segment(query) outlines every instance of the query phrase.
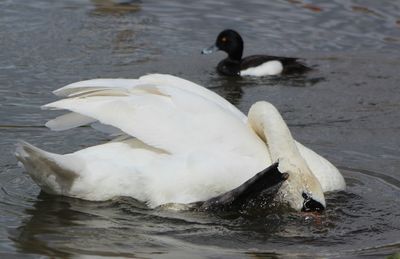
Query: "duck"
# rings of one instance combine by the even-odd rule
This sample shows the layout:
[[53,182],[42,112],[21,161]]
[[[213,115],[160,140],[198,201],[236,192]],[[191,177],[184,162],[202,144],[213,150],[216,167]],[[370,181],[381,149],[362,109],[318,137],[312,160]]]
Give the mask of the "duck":
[[282,75],[301,74],[311,71],[311,69],[298,60],[299,58],[262,55],[253,55],[243,58],[244,41],[237,31],[230,29],[226,29],[219,33],[215,43],[211,46],[202,50],[201,54],[210,54],[220,50],[227,53],[228,57],[219,62],[217,66],[217,70],[221,75],[230,76],[252,76],[256,77]]
[[110,134],[111,140],[66,154],[57,154],[43,150],[24,141],[18,142],[15,154],[17,159],[36,184],[46,193],[93,201],[105,201],[123,196],[131,197],[144,203],[151,209],[167,204],[189,204],[209,200],[234,190],[278,162],[278,170],[285,175],[276,194],[276,200],[298,211],[320,210],[326,207],[324,193],[345,189],[345,181],[340,172],[326,159],[294,140],[279,111],[270,103],[263,101],[253,104],[247,116],[219,95],[195,83],[175,76],[162,74],[150,74],[134,79],[94,79],[72,83],[53,92],[63,99],[41,106],[46,110],[65,110],[69,112],[47,122],[46,126],[52,130],[63,131],[86,125],[96,125],[94,129]]

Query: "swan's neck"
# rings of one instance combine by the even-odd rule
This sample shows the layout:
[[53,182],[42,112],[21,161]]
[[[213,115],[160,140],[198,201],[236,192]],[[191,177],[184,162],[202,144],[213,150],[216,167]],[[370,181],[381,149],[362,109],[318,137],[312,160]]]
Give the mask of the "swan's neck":
[[272,104],[265,102],[258,102],[251,107],[248,117],[249,123],[255,132],[265,141],[268,146],[272,161],[276,161],[285,158],[290,158],[293,162],[300,163],[305,163],[294,141],[289,129],[277,109]]
[[310,170],[306,162],[300,153],[297,147],[288,127],[278,111],[272,104],[265,102],[258,102],[251,107],[248,117],[248,121],[253,130],[264,140],[267,145],[273,163],[279,160],[279,171],[289,173],[289,178],[281,187],[280,192],[284,200],[288,202],[292,208],[299,210],[303,207],[303,194],[312,195],[315,200],[325,206],[325,202],[324,197],[320,183]]

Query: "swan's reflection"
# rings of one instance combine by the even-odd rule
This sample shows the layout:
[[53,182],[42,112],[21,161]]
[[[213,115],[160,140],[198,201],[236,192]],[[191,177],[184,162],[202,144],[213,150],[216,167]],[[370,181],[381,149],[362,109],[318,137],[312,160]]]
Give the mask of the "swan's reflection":
[[17,249],[26,254],[37,254],[46,255],[52,257],[68,257],[85,254],[87,255],[108,256],[135,257],[134,250],[130,247],[119,246],[118,244],[123,242],[126,244],[131,240],[133,245],[138,243],[135,233],[129,233],[130,237],[123,235],[124,231],[117,231],[122,226],[115,223],[114,218],[118,219],[118,214],[119,210],[115,210],[116,202],[90,202],[66,197],[49,195],[41,193],[32,208],[26,210],[26,214],[32,216],[17,228],[9,231],[10,239],[14,241]]
[[[71,257],[79,255],[130,257],[145,257],[155,253],[159,254],[168,253],[170,249],[174,249],[178,247],[195,246],[197,242],[201,243],[212,236],[223,243],[229,234],[236,239],[239,231],[244,231],[244,238],[247,238],[248,233],[265,232],[264,227],[268,226],[268,233],[262,234],[270,236],[282,227],[280,213],[275,213],[266,215],[264,211],[260,212],[259,206],[251,212],[225,212],[221,214],[213,214],[190,212],[181,212],[149,209],[139,202],[129,198],[123,198],[111,201],[101,202],[93,202],[59,196],[54,196],[41,193],[32,208],[26,209],[26,215],[31,216],[22,222],[20,226],[9,230],[9,238],[15,243],[15,247],[23,254],[39,254],[51,257]],[[186,244],[186,234],[193,239],[191,244]],[[167,240],[158,237],[168,236]]]
[[122,257],[127,258],[147,257],[151,258],[154,254],[167,255],[172,251],[183,254],[185,258],[195,251],[199,252],[205,249],[211,254],[220,253],[222,248],[229,244],[228,240],[238,240],[242,242],[249,242],[249,236],[257,240],[273,240],[282,235],[292,234],[296,237],[306,234],[311,235],[306,231],[309,226],[304,226],[304,217],[297,213],[288,213],[287,208],[278,206],[271,210],[270,204],[262,204],[258,202],[247,211],[233,212],[226,212],[219,214],[214,214],[157,210],[150,210],[140,203],[132,199],[121,199],[103,202],[91,202],[65,197],[48,195],[41,193],[32,208],[26,210],[26,214],[30,216],[18,228],[9,230],[9,238],[14,241],[16,247],[21,254],[38,254],[53,257],[60,257],[64,258],[87,255],[92,256]]

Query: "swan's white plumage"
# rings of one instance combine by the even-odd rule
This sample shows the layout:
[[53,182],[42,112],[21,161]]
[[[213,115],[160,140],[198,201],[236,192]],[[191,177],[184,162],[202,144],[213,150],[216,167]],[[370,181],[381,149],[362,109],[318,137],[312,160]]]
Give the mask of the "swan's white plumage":
[[307,148],[300,143],[296,142],[297,146],[302,156],[306,161],[309,167],[315,176],[316,176],[320,183],[323,191],[326,192],[344,190],[346,186],[345,182],[343,177],[336,167],[327,160],[312,150]]
[[[52,154],[38,149],[27,144],[21,144],[17,150],[17,157],[24,165],[33,178],[45,191],[90,200],[104,200],[119,196],[130,196],[146,202],[152,207],[171,202],[184,203],[207,199],[236,187],[272,163],[267,145],[254,133],[247,123],[247,117],[223,98],[205,88],[186,80],[172,76],[155,74],[144,76],[138,79],[95,79],[74,83],[55,91],[56,94],[67,98],[43,106],[44,109],[64,109],[73,112],[63,117],[59,117],[47,124],[54,129],[67,129],[96,121],[123,132],[123,136],[111,142],[81,150],[71,154],[63,155]],[[325,180],[332,177],[343,179],[337,169],[320,156],[297,143],[299,151],[319,180],[327,183],[321,183],[324,191],[344,189],[344,181],[329,182]],[[78,176],[63,190],[57,185],[64,180],[54,168],[63,168],[66,160],[70,163],[75,163],[73,171]],[[50,161],[58,166],[50,167],[46,164]]]

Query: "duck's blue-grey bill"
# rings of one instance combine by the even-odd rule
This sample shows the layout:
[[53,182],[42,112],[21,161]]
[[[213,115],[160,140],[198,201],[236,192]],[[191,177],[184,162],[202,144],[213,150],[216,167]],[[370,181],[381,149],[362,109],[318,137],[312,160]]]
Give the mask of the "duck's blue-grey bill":
[[219,49],[215,44],[207,48],[203,49],[201,53],[204,54],[210,54],[219,50]]

